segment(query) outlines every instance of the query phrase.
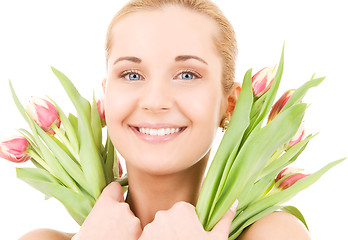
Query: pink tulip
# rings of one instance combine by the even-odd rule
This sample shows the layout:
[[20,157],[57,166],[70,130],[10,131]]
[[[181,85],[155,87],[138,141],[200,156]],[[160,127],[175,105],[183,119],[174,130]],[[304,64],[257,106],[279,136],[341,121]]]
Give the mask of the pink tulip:
[[289,176],[282,180],[281,181],[278,187],[279,189],[284,190],[290,187],[294,184],[299,180],[305,177],[309,176],[309,174],[296,173]]
[[104,98],[100,98],[97,102],[97,106],[99,115],[101,120],[102,127],[104,127],[106,125],[105,116],[105,111]]
[[272,121],[279,113],[281,110],[285,105],[295,90],[293,89],[286,91],[273,106],[270,113],[268,118],[268,122]]
[[54,135],[55,133],[51,128],[51,127],[54,123],[58,128],[60,125],[60,119],[57,110],[54,105],[50,102],[44,99],[35,97],[36,98],[32,97],[26,109],[27,112],[31,117],[44,131],[50,133],[48,134]]
[[286,168],[285,168],[281,171],[280,171],[275,180],[277,182],[284,177],[290,175],[297,173],[301,173],[304,169],[301,169],[293,167],[288,167]]
[[119,160],[118,162],[118,168],[119,174],[118,172],[119,176],[120,178],[123,174],[123,170]]
[[302,123],[300,126],[300,127],[294,137],[291,139],[290,140],[287,146],[288,150],[290,148],[299,142],[304,138],[305,134],[304,124]]
[[276,74],[275,67],[274,68],[270,67],[265,67],[255,74],[252,78],[252,85],[254,93],[254,95],[258,98],[260,97],[269,90],[272,84]]
[[29,160],[30,156],[27,152],[30,146],[29,143],[26,138],[20,136],[16,136],[4,141],[0,142],[0,157],[13,162],[18,163],[24,162]]

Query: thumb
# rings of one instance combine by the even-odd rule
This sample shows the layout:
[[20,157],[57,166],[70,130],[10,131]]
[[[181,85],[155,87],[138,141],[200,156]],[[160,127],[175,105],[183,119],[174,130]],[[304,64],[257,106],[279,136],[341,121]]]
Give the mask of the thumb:
[[110,184],[105,187],[102,193],[103,196],[108,196],[115,200],[115,201],[120,202],[124,202],[124,199],[123,190],[121,186],[118,182],[111,182]]
[[210,233],[211,233],[214,235],[223,236],[223,239],[227,239],[225,238],[228,237],[231,224],[237,209],[238,204],[238,200],[236,200],[223,216],[216,224]]

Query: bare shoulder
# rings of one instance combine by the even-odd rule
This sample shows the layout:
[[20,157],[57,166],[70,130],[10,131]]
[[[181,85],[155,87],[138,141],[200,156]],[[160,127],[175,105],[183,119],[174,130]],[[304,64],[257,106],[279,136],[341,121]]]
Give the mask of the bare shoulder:
[[66,233],[50,229],[38,229],[29,232],[21,237],[19,240],[69,240],[75,235],[72,233]]
[[242,235],[237,240],[255,240],[253,239],[262,240],[271,240],[275,239],[280,240],[291,240],[295,239],[300,240],[311,240],[309,233],[303,224],[294,216],[288,213],[284,212],[274,212],[264,217],[257,221],[244,231]]

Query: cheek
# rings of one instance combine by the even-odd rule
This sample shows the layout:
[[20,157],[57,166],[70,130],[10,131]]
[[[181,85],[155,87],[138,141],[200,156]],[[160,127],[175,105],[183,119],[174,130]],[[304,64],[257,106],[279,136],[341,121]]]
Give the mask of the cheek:
[[113,135],[116,129],[122,126],[124,120],[127,116],[131,114],[136,105],[136,100],[129,91],[122,91],[122,89],[112,84],[108,84],[106,88],[105,97],[105,113],[106,121],[110,135]]
[[189,119],[201,128],[216,128],[219,126],[219,122],[221,109],[221,99],[222,95],[218,93],[220,89],[219,89],[214,86],[209,86],[209,85],[202,88],[196,90],[198,91],[193,91],[186,95],[188,96],[183,96],[177,101],[180,101],[179,105],[183,108],[185,108],[185,112],[189,115]]
[[192,134],[187,143],[187,151],[191,154],[187,154],[187,156],[191,156],[191,162],[193,158],[194,159],[199,160],[204,157],[211,147],[218,127],[220,123],[221,99],[222,95],[219,94],[220,89],[212,86],[196,92],[192,92],[186,96],[182,96],[178,105],[182,107],[187,116],[190,120],[192,124]]

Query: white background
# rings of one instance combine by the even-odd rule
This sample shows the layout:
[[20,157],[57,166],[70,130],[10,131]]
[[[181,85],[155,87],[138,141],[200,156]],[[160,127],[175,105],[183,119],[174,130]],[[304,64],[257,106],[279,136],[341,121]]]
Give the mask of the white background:
[[[240,82],[246,70],[252,68],[256,71],[265,66],[273,66],[278,63],[283,42],[286,41],[285,58],[285,67],[280,92],[300,86],[315,73],[319,76],[327,76],[326,80],[318,87],[310,91],[304,101],[311,104],[305,117],[307,133],[321,132],[311,142],[296,164],[311,173],[331,161],[348,156],[348,131],[347,84],[348,46],[347,27],[348,19],[345,1],[294,0],[290,1],[266,0],[222,1],[215,1],[224,12],[235,27],[239,48],[237,64],[237,80]],[[7,0],[0,3],[0,138],[16,134],[15,128],[28,128],[11,99],[8,83],[9,77],[24,104],[31,95],[38,96],[48,95],[60,103],[66,112],[73,110],[66,95],[51,71],[49,66],[53,66],[62,71],[75,83],[81,94],[90,99],[94,88],[98,87],[105,74],[104,44],[106,28],[113,15],[126,1],[98,1]],[[77,231],[78,227],[59,202],[53,199],[45,201],[43,195],[15,177],[15,169],[16,165],[0,159],[0,239],[16,239],[29,230],[39,228],[51,228],[69,232]],[[348,209],[347,178],[348,163],[346,161],[326,174],[315,184],[295,197],[290,203],[298,207],[306,217],[313,239],[342,239],[346,235]]]

